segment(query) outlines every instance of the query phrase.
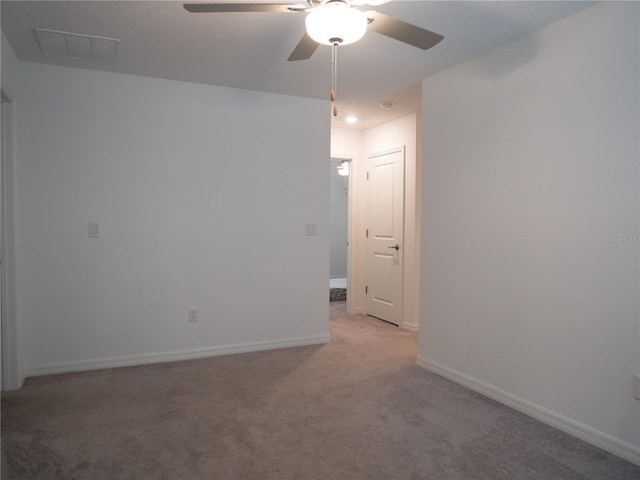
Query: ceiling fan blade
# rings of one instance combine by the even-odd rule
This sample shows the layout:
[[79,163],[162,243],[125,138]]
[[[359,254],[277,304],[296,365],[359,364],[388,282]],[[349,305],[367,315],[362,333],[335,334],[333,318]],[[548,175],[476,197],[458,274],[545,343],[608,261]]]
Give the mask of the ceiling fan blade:
[[376,11],[366,12],[367,17],[372,20],[367,29],[417,47],[425,50],[434,46],[444,38],[442,35],[426,30],[393,17],[387,16]]
[[287,61],[295,61],[304,60],[310,58],[317,48],[318,48],[319,44],[315,41],[314,41],[306,32],[302,38],[289,57]]
[[185,3],[183,8],[192,13],[224,13],[247,12],[290,12],[303,11],[307,8],[305,5],[292,3],[287,4],[285,3]]

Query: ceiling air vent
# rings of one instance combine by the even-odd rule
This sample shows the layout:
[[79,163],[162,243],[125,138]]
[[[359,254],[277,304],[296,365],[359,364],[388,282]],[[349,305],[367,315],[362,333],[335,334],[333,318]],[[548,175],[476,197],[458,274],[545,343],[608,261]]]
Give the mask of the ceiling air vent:
[[36,28],[35,28],[42,50],[45,56],[61,58],[65,58],[95,63],[115,63],[117,48],[119,40],[115,39],[79,34]]

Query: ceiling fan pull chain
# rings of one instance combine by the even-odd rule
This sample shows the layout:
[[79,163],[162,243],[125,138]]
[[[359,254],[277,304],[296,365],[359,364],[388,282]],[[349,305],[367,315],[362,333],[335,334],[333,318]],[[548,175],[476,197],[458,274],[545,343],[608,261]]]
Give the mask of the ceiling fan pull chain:
[[337,41],[332,43],[332,87],[330,95],[330,98],[333,104],[333,115],[337,117],[337,107],[335,104],[336,93],[337,87],[337,49],[339,44]]

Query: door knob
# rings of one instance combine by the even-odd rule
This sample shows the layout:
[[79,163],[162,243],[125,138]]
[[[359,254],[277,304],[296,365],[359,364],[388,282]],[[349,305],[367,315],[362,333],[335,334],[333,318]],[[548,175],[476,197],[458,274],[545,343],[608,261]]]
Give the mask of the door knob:
[[399,250],[400,246],[397,244],[396,244],[392,246],[387,247],[390,248],[395,249],[397,251]]

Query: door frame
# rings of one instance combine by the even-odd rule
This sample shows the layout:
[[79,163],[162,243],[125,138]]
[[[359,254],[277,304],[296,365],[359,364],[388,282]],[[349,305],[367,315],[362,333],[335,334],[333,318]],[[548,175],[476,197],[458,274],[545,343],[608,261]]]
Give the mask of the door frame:
[[346,307],[347,313],[353,313],[355,302],[354,295],[349,292],[353,288],[352,275],[356,270],[355,260],[356,260],[353,250],[355,235],[352,212],[353,204],[353,172],[355,154],[338,153],[336,154],[331,154],[329,161],[333,159],[349,162],[349,174],[347,177],[347,263],[347,290]]
[[0,163],[1,196],[0,207],[0,227],[1,245],[0,256],[2,264],[0,268],[0,294],[1,298],[0,317],[2,376],[2,390],[12,390],[20,388],[23,380],[21,371],[19,338],[16,315],[15,266],[15,241],[14,218],[13,183],[13,146],[14,140],[13,117],[13,103],[10,95],[3,88],[0,92],[1,99],[2,129],[2,149]]

